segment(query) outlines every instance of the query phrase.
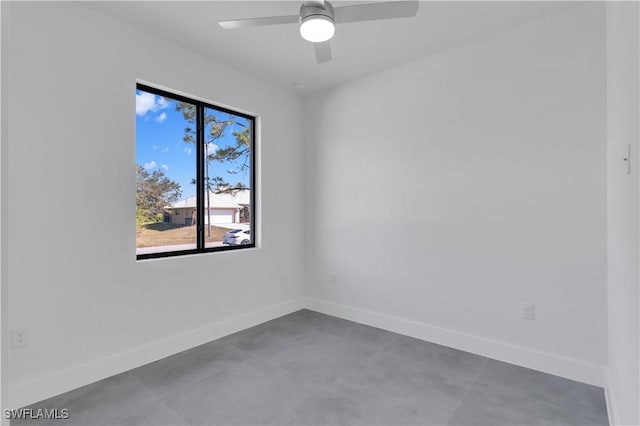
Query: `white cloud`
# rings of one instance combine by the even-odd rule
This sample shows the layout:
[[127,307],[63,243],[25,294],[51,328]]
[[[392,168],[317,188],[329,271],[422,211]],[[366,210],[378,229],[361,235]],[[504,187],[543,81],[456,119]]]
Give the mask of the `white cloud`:
[[190,147],[186,147],[182,150],[186,153],[189,154],[191,154],[192,150]]
[[136,95],[136,114],[140,116],[145,116],[149,111],[154,112],[167,108],[169,106],[167,100],[159,96],[154,95],[153,93],[142,92]]
[[156,149],[157,151],[158,147],[157,145],[153,145],[152,147],[155,151]]
[[169,166],[165,164],[162,164],[160,167],[166,171],[170,170],[169,169]]
[[155,121],[159,123],[160,123],[164,122],[167,118],[167,114],[164,112],[162,113],[156,117],[155,116]]
[[207,152],[210,155],[215,154],[219,148],[216,144],[212,143],[208,143],[206,147],[207,149],[206,153]]
[[163,152],[167,152],[169,151],[169,147],[164,147],[161,151],[161,152],[165,153]]
[[151,162],[147,163],[145,163],[143,167],[147,170],[155,169],[156,165],[155,161],[152,160]]

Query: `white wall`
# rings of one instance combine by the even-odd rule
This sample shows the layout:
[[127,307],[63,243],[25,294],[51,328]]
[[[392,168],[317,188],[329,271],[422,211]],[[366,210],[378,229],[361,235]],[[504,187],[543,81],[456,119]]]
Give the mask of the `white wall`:
[[[639,369],[640,355],[639,344],[640,322],[638,313],[640,306],[638,286],[640,282],[639,266],[640,258],[639,243],[639,195],[640,161],[638,140],[640,123],[639,92],[638,80],[640,71],[638,57],[640,52],[639,31],[639,8],[637,2],[607,2],[607,126],[608,137],[607,155],[608,261],[608,385],[610,408],[615,424],[626,425],[640,425],[640,411]],[[628,145],[631,145],[631,174],[627,174],[626,164],[623,160],[626,156]]]
[[[302,100],[297,96],[95,13],[78,4],[16,2],[8,5],[9,20],[8,83],[8,140],[3,139],[2,153],[8,179],[7,191],[2,194],[9,226],[2,229],[8,251],[6,267],[10,300],[9,323],[11,328],[29,327],[30,345],[9,351],[10,406],[15,407],[53,395],[302,307],[302,217],[294,214],[302,203],[302,182],[295,177],[302,176]],[[135,261],[135,79],[140,79],[254,113],[261,116],[259,220],[262,225],[259,249],[139,262]],[[49,212],[50,221],[42,221],[42,210]],[[281,285],[281,274],[287,276],[287,285]],[[66,212],[79,212],[70,221]]]
[[[5,241],[3,237],[4,229],[7,229],[5,192],[7,183],[6,174],[7,167],[5,151],[6,129],[6,120],[7,114],[6,107],[7,81],[6,62],[5,58],[7,45],[7,15],[4,11],[6,3],[0,3],[0,411],[8,406],[7,378],[7,353],[8,343],[7,310],[8,302],[6,280],[6,260],[7,254]],[[0,415],[0,426],[8,424],[9,420]]]
[[[605,114],[606,110],[604,5],[592,3],[569,7],[566,11],[442,53],[365,77],[311,97],[306,101],[307,239],[307,305],[319,310],[602,386],[606,352]],[[521,303],[535,303],[536,321],[521,320]],[[337,273],[337,285],[330,285],[330,274]]]
[[[605,107],[605,9],[600,3],[572,7],[563,13],[364,78],[307,99],[303,118],[300,98],[76,5],[63,3],[3,3],[3,29],[10,38],[10,50],[3,53],[3,90],[9,114],[3,122],[2,163],[3,278],[7,277],[11,299],[9,327],[29,327],[31,345],[9,351],[11,407],[23,405],[132,367],[301,307],[304,252],[307,304],[313,308],[599,385],[606,360]],[[134,89],[137,78],[262,115],[261,156],[261,248],[256,250],[141,262],[135,262],[134,187],[135,140]],[[41,223],[42,205],[54,212],[71,208],[85,212],[70,222]],[[522,302],[536,303],[536,321],[520,320]],[[303,125],[307,132],[304,165],[301,139]],[[337,273],[337,285],[330,285],[330,274]],[[305,216],[293,215],[304,204]],[[220,279],[209,280],[213,269]]]

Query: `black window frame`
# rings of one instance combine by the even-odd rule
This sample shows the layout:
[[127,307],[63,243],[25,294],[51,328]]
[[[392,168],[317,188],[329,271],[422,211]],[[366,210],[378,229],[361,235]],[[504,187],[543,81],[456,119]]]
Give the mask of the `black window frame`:
[[[216,252],[248,249],[256,247],[255,237],[256,233],[256,214],[257,210],[256,199],[256,125],[257,117],[208,102],[192,98],[141,83],[136,83],[136,91],[140,90],[149,93],[168,98],[168,99],[191,104],[196,107],[196,216],[197,223],[196,233],[196,248],[192,249],[140,254],[136,254],[136,260],[140,260]],[[205,247],[204,205],[205,195],[204,168],[205,170],[204,145],[206,141],[204,134],[204,112],[206,108],[213,109],[232,115],[244,118],[250,122],[251,135],[250,142],[250,217],[251,243],[243,245],[225,245],[217,247]]]

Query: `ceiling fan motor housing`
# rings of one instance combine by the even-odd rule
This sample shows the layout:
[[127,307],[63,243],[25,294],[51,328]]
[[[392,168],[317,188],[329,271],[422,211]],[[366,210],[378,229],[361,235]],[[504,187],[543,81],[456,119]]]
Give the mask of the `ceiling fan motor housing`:
[[327,1],[324,2],[324,7],[317,5],[310,5],[303,3],[300,9],[300,23],[312,17],[324,17],[328,19],[332,22],[334,22],[334,11],[332,5]]

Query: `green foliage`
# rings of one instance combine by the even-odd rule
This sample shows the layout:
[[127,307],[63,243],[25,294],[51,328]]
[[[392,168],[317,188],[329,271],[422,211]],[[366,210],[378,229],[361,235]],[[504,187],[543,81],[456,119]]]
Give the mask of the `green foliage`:
[[149,215],[147,211],[143,210],[144,209],[137,208],[136,213],[136,225],[137,229],[143,228],[147,225],[161,222],[163,219],[163,214],[153,215]]
[[213,160],[224,162],[234,161],[238,159],[244,159],[243,163],[233,172],[237,173],[248,168],[249,167],[248,162],[251,148],[250,145],[249,128],[246,128],[240,132],[233,132],[236,142],[235,146],[230,146],[217,150],[216,153],[211,156]]
[[240,216],[241,222],[250,222],[251,219],[250,214],[250,210],[248,206],[243,206],[242,211],[241,209]]
[[142,166],[137,165],[136,210],[136,223],[139,228],[146,224],[160,222],[162,221],[164,208],[169,205],[176,202],[180,197],[182,192],[179,184],[167,178],[161,170],[157,170],[150,173]]
[[[241,131],[234,131],[233,135],[236,141],[236,145],[223,148],[219,148],[215,153],[208,154],[206,164],[208,173],[208,166],[212,161],[225,162],[233,162],[237,160],[241,161],[235,168],[227,171],[228,173],[233,174],[247,171],[250,166],[249,162],[251,150],[250,141],[250,129],[246,128]],[[214,143],[219,139],[224,136],[227,127],[236,124],[242,125],[234,121],[233,116],[229,119],[225,120],[218,119],[215,114],[207,114],[204,118],[205,128],[208,128],[207,143]],[[194,105],[182,102],[177,102],[175,111],[182,112],[184,118],[190,125],[185,128],[184,132],[183,141],[190,144],[195,144],[196,138],[195,130],[190,126],[195,125],[196,117],[196,109]],[[243,189],[248,189],[244,184],[238,183],[234,185],[228,183],[221,177],[212,177],[206,176],[206,185],[207,189],[219,192],[236,192]],[[196,183],[194,178],[191,183]]]
[[[195,105],[183,102],[176,102],[176,111],[182,112],[184,118],[190,125],[195,125],[196,115],[196,109]],[[184,131],[183,141],[186,143],[195,143],[196,138],[195,131],[191,126],[187,126]]]

